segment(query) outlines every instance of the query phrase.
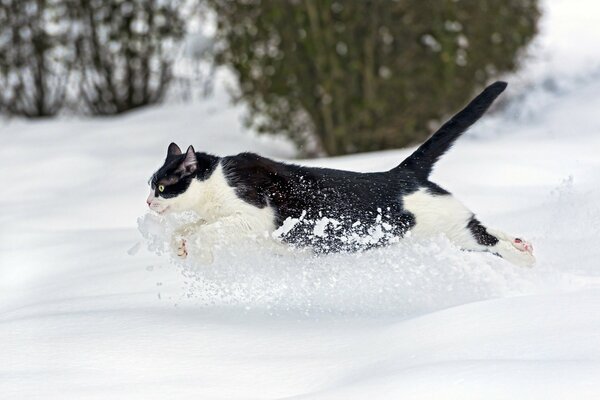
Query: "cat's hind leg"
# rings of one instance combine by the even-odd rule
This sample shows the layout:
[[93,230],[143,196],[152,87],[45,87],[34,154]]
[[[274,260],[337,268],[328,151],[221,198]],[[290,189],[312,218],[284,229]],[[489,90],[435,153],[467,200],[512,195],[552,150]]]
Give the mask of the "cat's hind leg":
[[480,250],[488,251],[503,258],[512,263],[520,266],[531,267],[535,262],[535,258],[533,255],[533,246],[527,241],[521,238],[515,237],[502,232],[484,227],[473,215],[466,226],[474,241],[466,240],[460,240],[459,246],[468,250]]
[[411,231],[415,236],[427,237],[438,232],[442,232],[455,244],[464,250],[477,251],[488,251],[503,258],[512,263],[521,266],[532,266],[535,262],[531,244],[521,238],[514,237],[499,231],[492,230],[485,227],[475,218],[473,213],[459,201],[450,194],[435,194],[423,188],[404,197],[404,208],[415,216],[415,224]]

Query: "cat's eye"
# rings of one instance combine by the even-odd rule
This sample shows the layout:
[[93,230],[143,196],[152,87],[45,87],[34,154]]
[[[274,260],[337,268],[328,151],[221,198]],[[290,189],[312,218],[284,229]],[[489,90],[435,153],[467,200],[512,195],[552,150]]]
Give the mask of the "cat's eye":
[[163,192],[165,188],[164,185],[159,185],[158,188],[159,192]]

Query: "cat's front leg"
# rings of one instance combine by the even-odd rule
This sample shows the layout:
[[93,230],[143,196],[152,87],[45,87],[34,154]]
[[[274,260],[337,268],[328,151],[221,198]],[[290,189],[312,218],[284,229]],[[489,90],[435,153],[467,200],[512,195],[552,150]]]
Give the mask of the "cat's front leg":
[[183,259],[187,258],[188,254],[188,243],[192,235],[197,231],[199,226],[200,226],[204,223],[200,223],[187,224],[182,226],[174,231],[171,238],[171,245],[172,253],[179,258]]
[[175,254],[180,258],[184,259],[188,256],[187,249],[187,242],[185,238],[178,238],[173,241],[173,242],[172,246],[174,250],[174,254]]
[[212,264],[214,260],[214,252],[217,247],[224,245],[229,236],[228,227],[223,221],[218,221],[213,223],[202,225],[195,225],[193,232],[188,232],[186,236],[182,237],[181,242],[182,252],[184,255],[179,257],[185,258],[189,257],[191,259],[202,264]]
[[185,225],[173,232],[171,243],[172,253],[181,259],[189,258],[204,264],[210,264],[214,261],[213,252],[214,248],[222,241],[224,237],[222,220],[209,224],[203,223],[197,223]]
[[200,225],[197,224],[186,228],[177,243],[175,252],[179,257],[186,258],[186,257],[204,264],[211,264],[214,259],[214,253],[216,249],[244,245],[250,240],[253,241],[263,240],[269,237],[269,227],[264,224],[252,223],[257,221],[250,221],[242,215],[235,215],[222,218],[214,222]]

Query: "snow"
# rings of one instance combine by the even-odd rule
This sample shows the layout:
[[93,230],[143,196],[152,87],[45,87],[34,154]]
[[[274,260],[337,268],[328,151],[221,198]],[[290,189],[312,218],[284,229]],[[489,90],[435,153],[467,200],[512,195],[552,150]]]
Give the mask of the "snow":
[[[180,264],[161,252],[168,223],[146,214],[147,179],[161,163],[170,141],[223,155],[248,150],[281,159],[294,158],[293,146],[283,139],[259,137],[240,128],[241,108],[230,106],[223,86],[216,88],[215,97],[200,103],[165,105],[110,119],[67,118],[34,122],[15,120],[1,122],[0,271],[0,391],[3,399],[144,399],[185,398],[216,399],[289,398],[330,399],[374,398],[447,399],[592,399],[600,397],[600,190],[600,118],[599,52],[595,43],[600,16],[591,0],[575,7],[568,1],[548,2],[542,35],[522,73],[509,77],[506,106],[497,114],[485,118],[441,160],[432,178],[467,204],[488,225],[532,240],[538,262],[534,269],[519,269],[491,255],[461,252],[440,236],[424,242],[411,238],[391,247],[353,255],[314,256],[248,245],[218,251],[213,265]],[[362,171],[384,170],[396,165],[411,149],[306,161],[302,163]],[[143,231],[156,236],[149,244],[138,231],[138,217]]]

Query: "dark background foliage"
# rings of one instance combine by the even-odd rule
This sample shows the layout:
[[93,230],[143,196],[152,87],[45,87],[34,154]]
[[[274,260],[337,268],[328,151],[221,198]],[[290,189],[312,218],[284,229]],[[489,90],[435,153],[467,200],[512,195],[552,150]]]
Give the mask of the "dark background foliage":
[[64,104],[68,78],[74,62],[74,51],[70,40],[72,25],[64,22],[69,20],[69,9],[72,4],[68,1],[54,0],[1,0],[0,5],[0,110],[11,114],[29,117],[46,117],[55,115]]
[[75,18],[83,29],[75,40],[79,64],[81,92],[86,105],[96,115],[116,114],[158,102],[163,96],[172,77],[171,66],[176,53],[176,43],[183,37],[185,24],[181,10],[183,1],[141,0],[79,0],[79,7],[75,7]]
[[86,112],[97,115],[116,114],[158,102],[162,99],[172,77],[171,67],[177,51],[176,45],[184,37],[186,8],[182,0],[0,0],[0,110],[9,114],[30,117],[49,117],[57,114],[65,104],[69,81],[76,81],[75,98]]
[[217,61],[233,68],[241,85],[236,97],[250,106],[249,123],[262,132],[275,133],[284,132],[301,144],[314,137],[320,150],[330,155],[401,147],[420,141],[430,134],[429,125],[455,111],[489,80],[516,68],[520,52],[535,34],[539,11],[536,1],[518,0],[497,1],[413,0],[385,1],[307,1],[249,0],[245,1],[207,0],[208,5],[216,10],[220,43]]

